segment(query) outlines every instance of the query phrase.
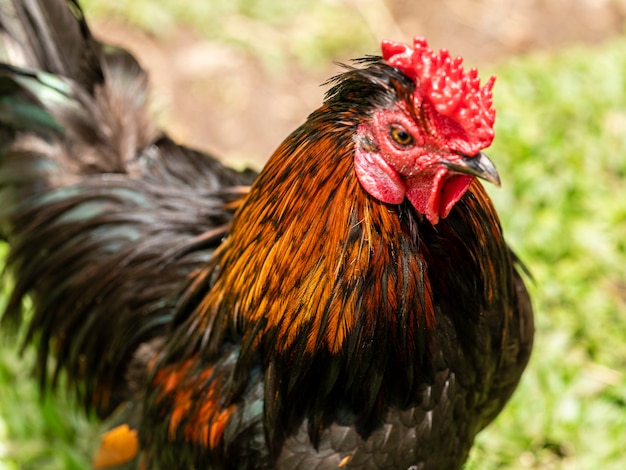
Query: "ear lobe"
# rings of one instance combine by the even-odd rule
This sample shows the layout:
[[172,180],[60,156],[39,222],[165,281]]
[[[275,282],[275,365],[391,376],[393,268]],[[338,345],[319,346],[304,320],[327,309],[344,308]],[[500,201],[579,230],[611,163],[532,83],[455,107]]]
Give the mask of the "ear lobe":
[[360,183],[367,193],[382,202],[392,204],[399,204],[403,202],[406,192],[405,184],[397,173],[378,153],[369,151],[357,145],[355,149],[355,154],[354,163],[356,175]]

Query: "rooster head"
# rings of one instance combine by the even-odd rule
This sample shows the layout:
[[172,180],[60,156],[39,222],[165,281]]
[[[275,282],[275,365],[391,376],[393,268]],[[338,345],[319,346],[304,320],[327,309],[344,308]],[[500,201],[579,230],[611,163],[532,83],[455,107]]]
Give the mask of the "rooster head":
[[409,78],[415,86],[411,95],[400,97],[389,107],[382,107],[374,111],[370,118],[359,125],[356,136],[355,171],[362,186],[370,195],[385,203],[400,204],[405,198],[433,224],[446,217],[468,188],[475,176],[499,185],[500,180],[494,165],[481,151],[493,141],[495,112],[492,106],[492,88],[496,78],[492,76],[482,88],[476,69],[464,71],[461,58],[452,59],[446,49],[436,52],[429,47],[425,39],[416,37],[413,47],[402,43],[382,41],[383,60]]

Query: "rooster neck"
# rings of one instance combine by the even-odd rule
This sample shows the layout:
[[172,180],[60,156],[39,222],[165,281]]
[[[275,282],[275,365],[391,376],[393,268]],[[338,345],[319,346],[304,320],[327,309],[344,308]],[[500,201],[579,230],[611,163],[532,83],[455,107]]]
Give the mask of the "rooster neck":
[[[340,133],[335,128],[318,128],[316,138],[310,140],[310,132],[295,132],[278,150],[252,188],[248,197],[236,216],[229,236],[221,246],[212,268],[198,276],[209,290],[196,307],[193,329],[202,341],[204,358],[219,357],[223,343],[240,343],[241,348],[233,382],[234,394],[243,392],[251,368],[260,363],[265,371],[266,419],[283,424],[275,430],[292,428],[307,413],[314,428],[330,417],[326,415],[328,401],[348,407],[347,413],[363,416],[361,426],[366,429],[379,417],[391,396],[398,402],[408,402],[420,376],[429,373],[426,364],[428,330],[433,327],[434,317],[431,291],[420,246],[418,226],[421,218],[408,204],[393,206],[380,203],[362,189],[354,173],[352,132],[349,128]],[[282,405],[303,398],[301,407],[295,405],[287,416]],[[314,396],[309,396],[311,380],[322,384]]]
[[[426,328],[434,321],[428,281],[424,278],[416,220],[419,216],[408,205],[394,206],[383,204],[369,196],[358,183],[353,166],[353,144],[348,133],[335,135],[321,132],[313,142],[296,133],[278,152],[254,185],[246,202],[237,215],[230,234],[220,252],[215,284],[209,294],[229,292],[213,303],[229,311],[223,313],[233,320],[228,328],[245,337],[252,332],[265,340],[244,342],[270,351],[298,351],[300,355],[312,356],[320,351],[337,354],[348,349],[360,350],[389,326],[395,330],[383,333],[406,345],[415,341],[416,327]],[[237,316],[230,315],[234,307]]]

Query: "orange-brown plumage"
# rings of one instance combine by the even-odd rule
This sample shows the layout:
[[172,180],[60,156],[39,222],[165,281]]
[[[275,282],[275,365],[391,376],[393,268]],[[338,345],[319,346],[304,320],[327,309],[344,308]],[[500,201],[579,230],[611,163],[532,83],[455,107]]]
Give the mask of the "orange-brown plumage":
[[[321,136],[310,146],[287,142],[279,148],[250,192],[245,204],[239,212],[228,236],[219,249],[213,262],[220,265],[220,275],[196,311],[202,321],[200,329],[206,329],[217,318],[229,323],[235,319],[230,310],[237,311],[236,321],[246,325],[266,321],[260,337],[275,329],[277,346],[287,349],[294,345],[295,337],[304,327],[308,330],[306,352],[312,353],[321,347],[333,353],[339,350],[347,333],[353,330],[357,322],[368,323],[366,319],[358,318],[357,303],[369,300],[361,298],[359,291],[346,292],[347,297],[338,298],[342,284],[368,270],[371,264],[383,267],[393,261],[387,258],[372,260],[375,256],[387,257],[391,254],[379,245],[389,240],[374,235],[381,227],[390,232],[400,232],[400,221],[386,208],[361,191],[355,178],[350,145],[340,148],[345,142],[331,140],[332,134],[340,131],[335,127],[327,130],[317,129]],[[334,155],[333,165],[319,165],[310,153],[312,146],[321,156]],[[432,312],[425,308],[423,314],[414,311],[416,323],[432,321]],[[383,286],[373,286],[374,304],[381,303]],[[281,204],[271,204],[272,195],[280,195]],[[399,302],[388,291],[390,303]],[[360,229],[358,238],[353,240],[356,226]],[[272,301],[280,291],[281,303]],[[223,300],[223,292],[229,292],[229,299]],[[223,305],[225,310],[222,315],[216,310]],[[389,311],[395,314],[396,307],[391,305]],[[408,289],[417,291],[418,287],[414,285]],[[416,271],[414,264],[408,270]],[[367,308],[363,313],[372,314]],[[333,256],[325,256],[331,250]]]
[[[477,177],[499,184],[499,175],[482,151],[493,139],[492,79],[482,86],[475,70],[464,72],[460,59],[433,50],[419,37],[412,46],[384,42],[383,56],[364,59],[335,78],[322,106],[282,143],[259,175],[231,170],[207,156],[179,146],[154,128],[145,114],[145,74],[128,54],[95,43],[74,0],[50,0],[25,3],[14,0],[0,17],[0,40],[9,41],[8,50],[27,48],[10,65],[0,66],[0,90],[10,116],[0,118],[5,144],[0,150],[0,185],[10,211],[0,212],[0,228],[13,246],[9,260],[18,281],[9,304],[7,318],[18,319],[21,298],[31,294],[35,308],[27,339],[41,338],[39,364],[45,384],[48,353],[58,356],[56,371],[66,370],[86,404],[103,416],[114,414],[121,438],[109,446],[123,457],[103,455],[100,463],[131,459],[138,438],[136,465],[147,468],[316,468],[460,468],[477,433],[496,417],[517,385],[532,346],[532,310],[513,255],[504,241],[497,214]],[[45,30],[41,40],[19,46],[20,30]]]

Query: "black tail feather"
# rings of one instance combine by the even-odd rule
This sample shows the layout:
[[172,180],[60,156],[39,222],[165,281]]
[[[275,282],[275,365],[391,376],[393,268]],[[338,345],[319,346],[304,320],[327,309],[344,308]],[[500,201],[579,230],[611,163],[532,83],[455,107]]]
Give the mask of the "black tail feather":
[[243,186],[250,185],[256,174],[231,170],[204,154],[177,145],[156,128],[147,112],[148,82],[145,72],[127,51],[99,44],[92,37],[75,0],[0,0],[0,62],[0,108],[0,236],[11,244],[7,262],[15,281],[3,321],[21,323],[24,298],[31,297],[33,306],[26,340],[38,342],[38,367],[42,387],[49,382],[49,355],[57,356],[53,377],[66,370],[88,408],[94,406],[103,416],[131,394],[125,377],[140,345],[154,342],[169,326],[179,296],[192,273],[201,268],[225,234]]
[[0,54],[2,60],[18,66],[41,70],[72,79],[87,91],[92,92],[96,84],[102,83],[104,78],[100,63],[99,44],[94,40],[84,19],[83,11],[75,0],[60,1],[56,0],[1,0],[0,5],[0,29],[3,35],[2,40],[5,58]]

